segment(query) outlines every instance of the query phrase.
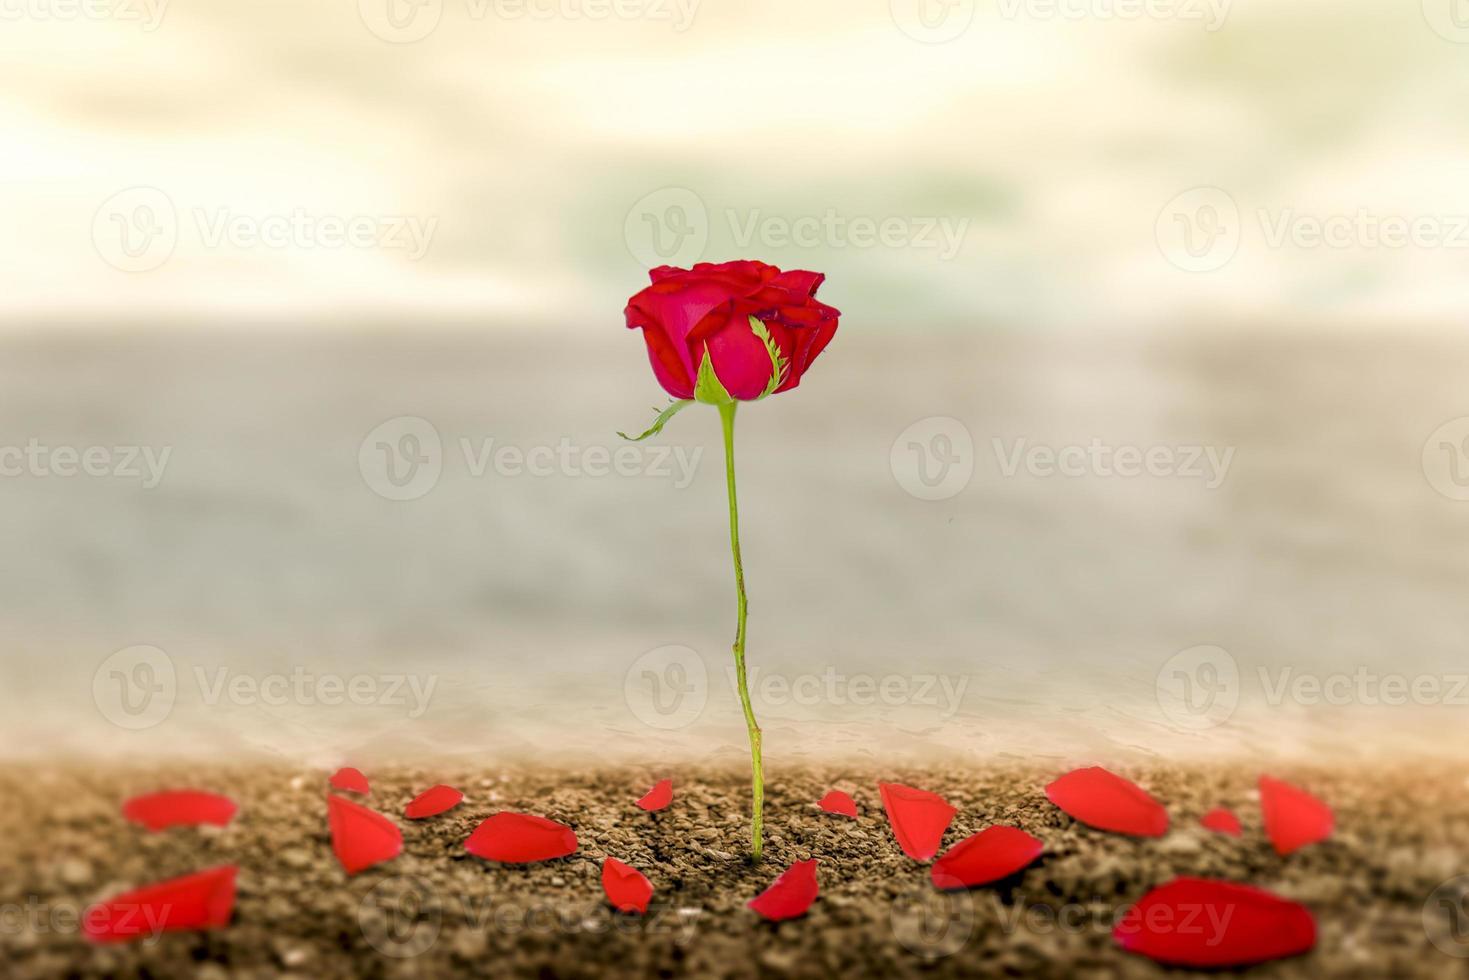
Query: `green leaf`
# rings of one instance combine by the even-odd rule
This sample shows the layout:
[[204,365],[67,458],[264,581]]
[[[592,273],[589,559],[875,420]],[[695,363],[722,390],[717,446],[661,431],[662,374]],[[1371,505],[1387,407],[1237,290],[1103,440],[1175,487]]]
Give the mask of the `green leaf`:
[[699,402],[718,406],[732,403],[733,399],[715,373],[707,346],[697,374],[694,397]]
[[[687,405],[692,404],[691,400],[686,399],[673,401],[667,408],[658,413],[653,425],[639,436],[633,437],[619,431],[617,434],[625,440],[636,442],[641,441],[660,433],[669,420]],[[659,412],[655,407],[654,411]]]
[[789,367],[787,359],[781,355],[779,348],[763,322],[752,316],[749,321],[752,330],[763,342],[771,359],[772,365],[772,376],[765,389],[758,398],[762,399],[774,393],[785,380]]

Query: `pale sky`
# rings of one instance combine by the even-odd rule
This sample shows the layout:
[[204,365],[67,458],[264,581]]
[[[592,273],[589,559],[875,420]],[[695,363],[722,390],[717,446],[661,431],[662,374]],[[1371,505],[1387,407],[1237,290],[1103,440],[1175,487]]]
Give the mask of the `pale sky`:
[[[1123,325],[1290,318],[1331,322],[1445,322],[1469,301],[1469,120],[1469,36],[1430,1],[1397,3],[1248,0],[1011,0],[931,6],[928,29],[914,0],[601,0],[338,0],[306,2],[99,0],[102,20],[44,0],[7,0],[0,13],[0,200],[12,231],[1,240],[0,320],[13,325],[45,318],[221,320],[243,315],[328,322],[449,315],[599,329],[654,262],[749,257],[825,271],[840,300],[883,322]],[[656,228],[665,251],[649,253]]]

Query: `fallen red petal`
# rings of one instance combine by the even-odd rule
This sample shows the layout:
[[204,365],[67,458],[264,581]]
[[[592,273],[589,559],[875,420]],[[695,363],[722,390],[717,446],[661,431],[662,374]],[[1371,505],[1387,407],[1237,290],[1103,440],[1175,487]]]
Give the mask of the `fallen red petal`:
[[935,862],[931,869],[931,879],[936,887],[946,890],[965,888],[989,883],[1013,875],[1035,861],[1045,848],[1043,842],[1022,830],[1006,826],[994,826],[960,841]]
[[548,860],[568,856],[576,851],[578,844],[577,837],[571,828],[540,816],[500,811],[483,821],[465,842],[466,849],[471,853],[484,859],[508,863],[526,863]]
[[334,795],[328,795],[329,824],[334,852],[347,874],[352,875],[397,856],[402,850],[402,837],[399,828],[385,817],[356,803]]
[[1046,786],[1046,794],[1052,803],[1077,820],[1099,829],[1138,836],[1155,837],[1165,835],[1170,824],[1166,809],[1136,784],[1099,766],[1071,771]]
[[672,779],[664,779],[655,784],[644,796],[637,801],[637,806],[646,811],[659,811],[670,805],[673,797]]
[[829,792],[819,801],[819,805],[824,812],[851,817],[857,817],[858,813],[854,799],[849,794],[836,790]]
[[124,802],[122,812],[127,820],[142,825],[151,831],[158,831],[172,826],[208,824],[223,827],[231,821],[238,809],[234,801],[225,796],[196,790],[176,790],[153,793],[132,798]]
[[439,815],[456,806],[463,800],[464,794],[455,788],[443,784],[439,784],[421,793],[406,806],[404,813],[407,819],[422,819]]
[[937,794],[899,784],[879,783],[880,796],[896,838],[906,855],[918,861],[929,861],[938,851],[943,835],[957,811]]
[[1262,775],[1259,779],[1260,800],[1265,829],[1276,851],[1281,855],[1287,855],[1305,846],[1325,840],[1333,833],[1334,817],[1330,806],[1308,793],[1287,783]]
[[330,780],[330,786],[334,789],[366,795],[370,794],[370,786],[364,774],[356,768],[344,767],[335,772]]
[[237,865],[226,865],[154,884],[113,897],[88,908],[84,914],[82,925],[85,936],[93,942],[122,942],[155,936],[161,932],[215,928],[227,925],[232,917],[235,902]]
[[1206,813],[1201,819],[1202,826],[1213,831],[1231,836],[1238,837],[1242,836],[1242,827],[1238,818],[1231,810],[1224,808],[1215,808]]
[[1312,914],[1303,906],[1257,888],[1229,882],[1195,878],[1179,878],[1149,892],[1120,919],[1113,932],[1114,939],[1122,948],[1168,965],[1203,968],[1243,966],[1308,952],[1315,945],[1316,927]]
[[615,859],[609,857],[604,860],[601,879],[604,891],[609,901],[619,912],[644,914],[653,893],[653,887],[642,873]]
[[748,903],[748,907],[770,921],[780,921],[798,917],[805,914],[819,893],[817,877],[817,859],[794,863],[764,891]]

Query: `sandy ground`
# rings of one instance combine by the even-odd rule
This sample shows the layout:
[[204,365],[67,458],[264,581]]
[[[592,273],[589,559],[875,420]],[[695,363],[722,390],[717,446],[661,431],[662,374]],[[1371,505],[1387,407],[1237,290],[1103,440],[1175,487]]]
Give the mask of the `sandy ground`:
[[[1041,789],[1056,769],[875,772],[860,768],[786,769],[775,766],[768,791],[768,855],[758,868],[745,860],[747,785],[738,771],[677,771],[675,803],[661,814],[642,814],[632,803],[661,773],[640,769],[576,771],[409,769],[373,772],[372,806],[396,817],[415,792],[442,780],[462,787],[469,799],[442,817],[403,825],[405,852],[395,861],[348,879],[333,859],[327,834],[323,771],[257,766],[116,771],[30,766],[0,769],[0,896],[5,977],[83,977],[798,976],[880,975],[1101,977],[1182,975],[1117,950],[1108,936],[1113,919],[1150,887],[1181,874],[1223,876],[1267,887],[1307,904],[1319,920],[1319,945],[1310,955],[1250,969],[1258,977],[1469,977],[1469,936],[1460,929],[1455,876],[1469,872],[1469,794],[1462,773],[1443,770],[1282,771],[1334,804],[1339,822],[1335,839],[1282,859],[1260,835],[1253,770],[1227,767],[1127,771],[1170,807],[1175,828],[1161,840],[1133,840],[1081,827],[1045,801]],[[1043,860],[1001,886],[944,896],[896,846],[876,796],[879,776],[939,791],[960,809],[945,844],[997,822],[1017,824],[1047,842]],[[241,865],[235,922],[223,931],[169,934],[155,942],[95,948],[77,934],[76,915],[89,903],[127,888],[229,861]],[[465,854],[461,843],[484,816],[503,808],[537,812],[573,825],[582,845],[573,857],[529,867],[494,866]],[[232,793],[242,808],[231,827],[147,832],[123,822],[117,807],[131,793],[183,784]],[[821,896],[806,918],[778,925],[762,922],[743,905],[792,860],[820,858]],[[658,890],[646,918],[623,917],[607,910],[599,885],[600,860],[609,854],[645,871]],[[1237,807],[1247,831],[1238,841],[1202,830],[1197,817],[1217,803]],[[853,792],[861,812],[857,821],[823,814],[812,803],[833,786]]]

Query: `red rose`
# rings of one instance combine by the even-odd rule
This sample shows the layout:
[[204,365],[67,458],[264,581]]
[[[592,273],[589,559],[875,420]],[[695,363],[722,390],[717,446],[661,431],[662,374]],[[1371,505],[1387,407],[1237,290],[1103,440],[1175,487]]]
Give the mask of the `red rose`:
[[642,329],[656,379],[674,399],[693,399],[704,361],[725,390],[734,400],[749,401],[796,387],[805,371],[836,334],[839,311],[813,298],[825,275],[797,270],[785,272],[759,261],[736,261],[717,264],[699,263],[690,270],[664,266],[650,271],[651,285],[631,298],[625,310],[627,327]]

